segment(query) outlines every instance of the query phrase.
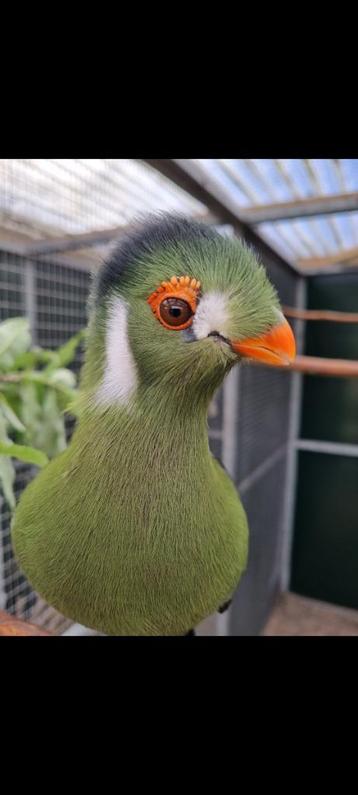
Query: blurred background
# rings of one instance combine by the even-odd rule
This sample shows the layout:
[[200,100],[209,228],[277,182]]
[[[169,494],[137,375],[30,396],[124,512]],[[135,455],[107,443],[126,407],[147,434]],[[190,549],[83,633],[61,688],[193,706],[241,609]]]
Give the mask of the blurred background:
[[[32,449],[50,458],[68,443],[76,418],[64,413],[75,393],[82,358],[81,333],[87,320],[86,304],[92,274],[135,217],[149,211],[177,211],[216,227],[222,235],[238,236],[254,247],[277,289],[286,314],[295,330],[299,355],[334,361],[324,375],[310,374],[307,366],[296,372],[277,371],[268,367],[235,367],[210,408],[210,445],[234,478],[247,512],[251,531],[249,564],[228,613],[212,616],[198,628],[198,634],[223,635],[330,635],[358,634],[358,160],[209,160],[40,160],[0,159],[0,609],[58,635],[84,634],[88,632],[57,613],[34,592],[15,562],[10,539],[10,521],[14,503],[41,463]],[[6,456],[6,445],[15,442],[21,446],[18,457]],[[351,375],[342,375],[341,362],[350,362]]]

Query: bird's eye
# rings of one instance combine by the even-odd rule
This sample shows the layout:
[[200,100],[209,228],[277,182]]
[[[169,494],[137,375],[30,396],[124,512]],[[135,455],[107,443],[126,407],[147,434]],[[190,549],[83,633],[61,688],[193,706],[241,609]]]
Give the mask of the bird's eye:
[[188,321],[192,318],[193,314],[191,307],[186,301],[178,298],[167,298],[162,301],[159,308],[161,320],[168,326],[175,328],[186,326],[188,325]]
[[165,328],[173,330],[183,330],[190,326],[198,304],[201,284],[197,279],[187,276],[173,277],[167,282],[163,281],[159,286],[147,299],[155,316]]

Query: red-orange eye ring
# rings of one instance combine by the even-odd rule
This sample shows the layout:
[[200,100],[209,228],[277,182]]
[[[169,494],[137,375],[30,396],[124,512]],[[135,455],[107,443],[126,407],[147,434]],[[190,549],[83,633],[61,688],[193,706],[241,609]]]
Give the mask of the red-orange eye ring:
[[191,325],[197,306],[200,289],[200,282],[193,278],[186,276],[177,277],[173,276],[169,282],[162,282],[160,286],[151,294],[147,300],[150,305],[155,316],[164,327],[171,330],[183,330]]

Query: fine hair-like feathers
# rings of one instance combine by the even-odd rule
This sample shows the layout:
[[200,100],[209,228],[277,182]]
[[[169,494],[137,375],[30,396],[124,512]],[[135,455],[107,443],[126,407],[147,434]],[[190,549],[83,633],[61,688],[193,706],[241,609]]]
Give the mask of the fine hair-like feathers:
[[[255,254],[239,241],[226,240],[207,226],[176,216],[153,216],[122,239],[101,268],[93,284],[85,363],[81,378],[80,420],[68,448],[41,471],[21,496],[12,529],[15,551],[33,587],[50,603],[71,619],[110,635],[185,635],[191,628],[230,599],[247,564],[248,531],[245,513],[232,481],[210,452],[207,433],[207,408],[214,393],[238,358],[224,339],[253,337],[277,324],[278,298]],[[197,324],[193,324],[191,332],[166,330],[153,314],[147,299],[163,280],[185,275],[201,281],[202,302]]]
[[136,263],[157,250],[162,249],[173,244],[192,244],[197,245],[204,240],[214,240],[218,237],[218,233],[202,223],[193,221],[179,215],[160,214],[149,216],[144,222],[133,224],[131,228],[116,245],[99,272],[93,291],[93,300],[95,304],[101,302],[114,286],[118,287],[124,282],[130,281]]

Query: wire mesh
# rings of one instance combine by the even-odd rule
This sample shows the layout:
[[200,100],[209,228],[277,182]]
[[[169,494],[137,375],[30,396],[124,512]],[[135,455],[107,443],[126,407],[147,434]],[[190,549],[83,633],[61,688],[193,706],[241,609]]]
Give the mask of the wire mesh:
[[167,210],[199,215],[205,213],[204,206],[142,162],[133,160],[88,159],[76,160],[55,159],[49,160],[12,159],[0,161],[0,225],[14,232],[24,233],[36,238],[58,236],[61,232],[65,234],[77,234],[119,226],[125,226],[135,215],[150,211]]
[[[71,335],[82,328],[86,322],[86,305],[90,279],[90,273],[47,263],[29,263],[25,258],[0,250],[0,321],[12,317],[28,315],[31,306],[31,321],[33,325],[33,337],[38,345],[48,348],[55,348],[64,343]],[[12,548],[10,532],[11,514],[3,498],[0,494],[0,605],[8,612],[40,624],[55,633],[60,633],[72,623],[45,603],[33,590],[17,564]],[[37,472],[36,468],[16,462],[15,496],[17,501],[22,492]],[[82,353],[79,349],[71,366],[77,373],[81,365]],[[74,426],[74,418],[68,417],[66,421],[67,438],[69,438]],[[34,292],[30,296],[29,289],[28,271],[29,267],[34,269],[34,279],[31,283]]]
[[283,499],[287,463],[287,458],[283,451],[270,468],[259,478],[252,482],[252,486],[240,496],[248,516],[250,529],[249,556],[247,569],[241,580],[233,601],[230,618],[230,635],[257,635],[261,630],[268,616],[278,589],[278,571],[283,531]]

